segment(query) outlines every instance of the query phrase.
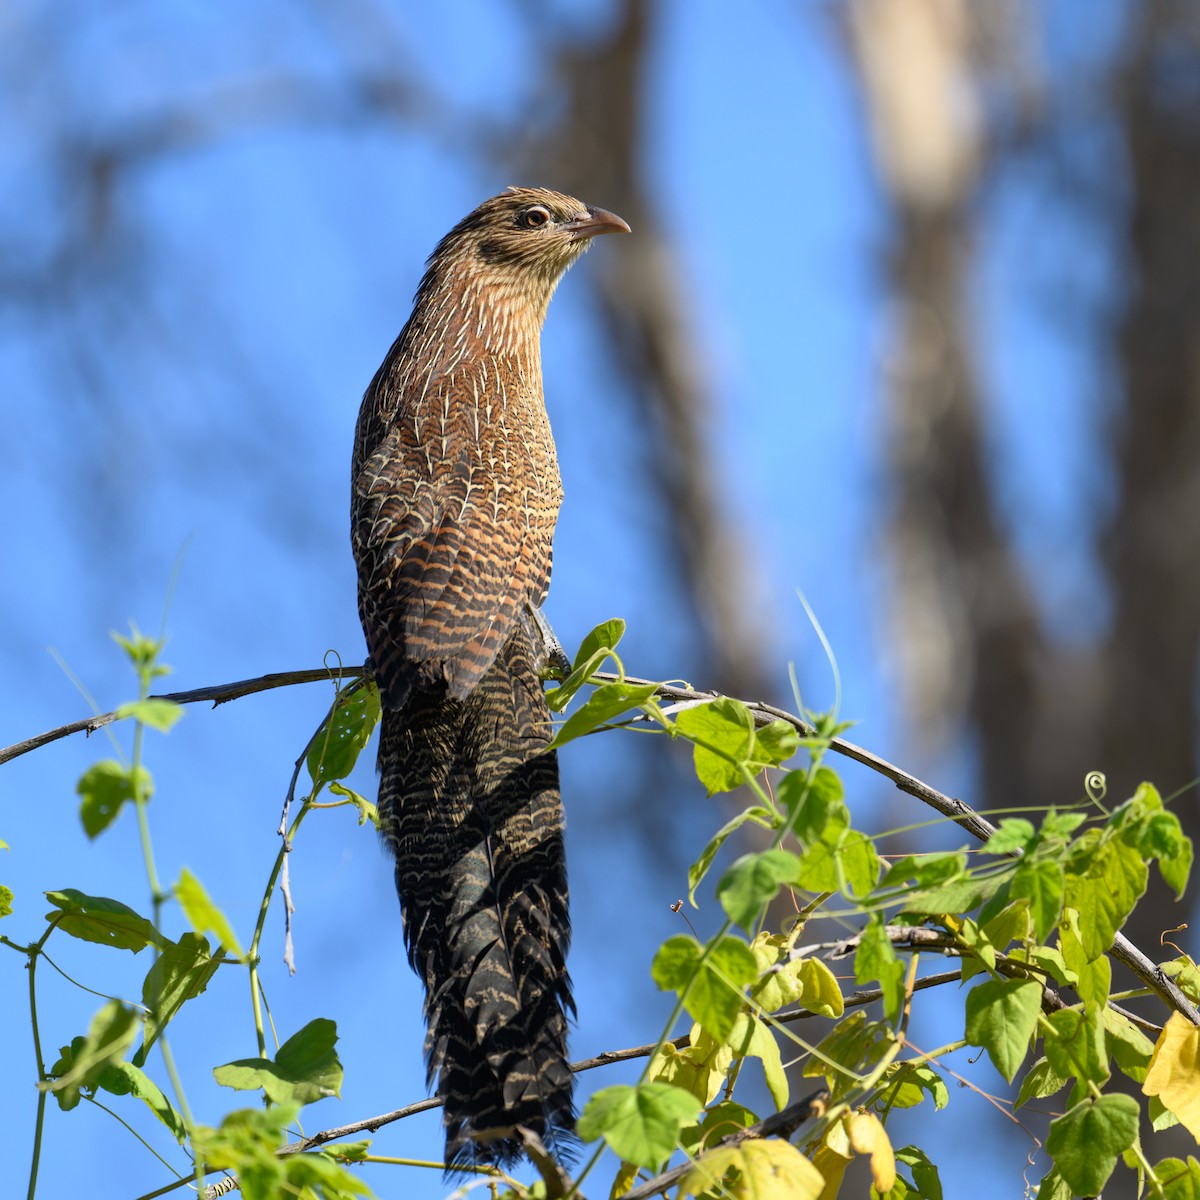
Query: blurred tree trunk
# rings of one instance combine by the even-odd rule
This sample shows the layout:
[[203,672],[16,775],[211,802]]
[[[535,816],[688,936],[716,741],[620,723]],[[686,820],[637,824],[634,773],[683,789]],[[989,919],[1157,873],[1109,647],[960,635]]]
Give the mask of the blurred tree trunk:
[[[1106,94],[1126,144],[1125,175],[1112,173],[1104,208],[1128,224],[1112,233],[1126,244],[1126,293],[1118,298],[1113,357],[1120,386],[1092,406],[1111,448],[1111,515],[1102,529],[1080,516],[1080,537],[1098,533],[1112,616],[1110,626],[1082,651],[1050,641],[1040,625],[1036,593],[999,521],[986,474],[986,440],[968,322],[974,196],[998,161],[977,102],[994,23],[1016,12],[1003,0],[976,6],[961,0],[854,0],[848,21],[876,155],[895,215],[885,263],[895,304],[887,440],[891,492],[887,537],[895,587],[890,650],[900,662],[913,726],[937,744],[961,728],[977,747],[979,783],[972,802],[983,809],[1076,801],[1088,770],[1105,772],[1110,803],[1123,801],[1144,778],[1169,795],[1194,783],[1197,773],[1200,630],[1200,83],[1200,12],[1184,2],[1154,0],[1130,8],[1129,27],[1107,72]],[[1057,77],[1041,121],[1026,133],[1025,148],[1049,158],[1063,114],[1090,92],[1079,80]],[[1161,931],[1178,921],[1161,907],[1147,905],[1129,935],[1153,954]],[[1177,807],[1186,830],[1200,835],[1195,796],[1189,793]],[[1080,214],[1094,210],[1094,197],[1079,189],[1065,198]],[[1035,421],[1038,398],[1025,401]]]
[[[1108,777],[1110,798],[1120,801],[1143,779],[1154,781],[1166,797],[1195,783],[1198,762],[1200,629],[1200,15],[1192,4],[1149,0],[1135,8],[1125,58],[1114,70],[1113,102],[1124,132],[1129,165],[1128,289],[1115,340],[1120,378],[1119,407],[1111,424],[1118,496],[1101,544],[1113,596],[1113,622],[1104,657],[1104,701],[1096,760]],[[1141,905],[1128,933],[1153,955],[1162,933],[1187,916],[1166,908],[1168,892],[1154,877],[1162,905]],[[1200,809],[1193,786],[1175,807],[1187,833],[1200,839]]]
[[849,32],[863,87],[873,146],[894,212],[886,265],[893,300],[886,444],[889,485],[886,539],[894,588],[888,620],[890,654],[900,665],[907,715],[927,747],[945,742],[964,719],[978,734],[983,807],[1028,802],[1027,774],[1020,747],[1025,743],[1037,684],[1037,661],[1045,653],[1030,589],[996,514],[988,478],[976,363],[971,343],[969,289],[973,260],[972,201],[990,158],[982,116],[974,99],[973,14],[966,0],[855,0],[849,11]]
[[[1167,794],[1192,782],[1197,775],[1197,665],[1200,646],[1200,15],[1192,4],[1148,0],[1135,8],[1126,61],[1115,71],[1114,101],[1124,132],[1129,162],[1128,291],[1117,334],[1122,403],[1111,426],[1119,498],[1103,539],[1103,555],[1113,585],[1113,628],[1107,648],[1100,760],[1120,798],[1142,779],[1153,779]],[[1181,815],[1197,813],[1194,795],[1180,807]]]
[[[1069,803],[1079,798],[1087,771],[1105,772],[1108,804],[1120,803],[1146,778],[1167,796],[1195,785],[1200,721],[1200,9],[1179,0],[1149,0],[1129,7],[1129,24],[1099,90],[1054,73],[1046,107],[1023,138],[1025,152],[1053,163],[1055,138],[1072,106],[1101,92],[1124,139],[1125,161],[1105,179],[1101,210],[1116,215],[1111,237],[1124,245],[1124,290],[1106,310],[1117,314],[1111,350],[1102,335],[1093,351],[1112,362],[1119,385],[1091,405],[1112,465],[1107,522],[1079,518],[1079,537],[1098,536],[1111,622],[1082,650],[1055,642],[1042,631],[1036,592],[998,518],[987,476],[986,437],[969,323],[975,195],[1002,166],[995,126],[984,122],[981,103],[991,21],[1038,15],[1000,0],[852,0],[847,28],[862,84],[874,152],[892,209],[891,237],[884,260],[894,307],[888,388],[887,468],[891,487],[886,535],[894,588],[889,651],[900,664],[911,722],[929,750],[966,733],[978,752],[978,789],[970,800],[981,809]],[[1155,873],[1150,890],[1160,901],[1141,905],[1125,933],[1152,956],[1171,958],[1159,935],[1181,922]],[[1192,789],[1175,806],[1187,833],[1200,838],[1200,812]],[[1096,212],[1096,195],[1078,187],[1064,197],[1078,219]],[[1154,1157],[1187,1150],[1160,1140]],[[1023,401],[1036,421],[1039,396]]]

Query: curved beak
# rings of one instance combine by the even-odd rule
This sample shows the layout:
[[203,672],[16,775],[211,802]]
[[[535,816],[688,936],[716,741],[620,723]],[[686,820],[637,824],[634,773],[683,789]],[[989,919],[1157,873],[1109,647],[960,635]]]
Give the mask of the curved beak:
[[622,218],[604,208],[590,207],[564,224],[563,228],[572,233],[576,239],[586,239],[606,233],[631,233],[630,227]]

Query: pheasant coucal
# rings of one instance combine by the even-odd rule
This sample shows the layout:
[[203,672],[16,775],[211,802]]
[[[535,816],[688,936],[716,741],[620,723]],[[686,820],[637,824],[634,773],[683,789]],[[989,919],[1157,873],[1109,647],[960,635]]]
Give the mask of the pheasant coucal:
[[629,230],[618,216],[546,189],[512,188],[482,204],[447,234],[430,257],[408,320],[366,391],[357,424],[352,473],[352,542],[358,569],[360,614],[382,699],[379,810],[384,835],[392,850],[409,960],[425,984],[426,1065],[444,1105],[447,1167],[514,1162],[522,1149],[516,1126],[528,1127],[553,1150],[574,1127],[573,1082],[566,1057],[566,1019],[573,1005],[565,963],[570,931],[558,770],[539,671],[550,649],[540,611],[550,581],[552,537],[563,492],[542,390],[540,332],[559,277],[599,234]]

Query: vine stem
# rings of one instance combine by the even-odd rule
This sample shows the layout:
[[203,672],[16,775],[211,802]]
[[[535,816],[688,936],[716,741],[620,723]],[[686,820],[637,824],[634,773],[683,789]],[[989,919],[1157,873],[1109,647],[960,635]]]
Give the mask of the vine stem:
[[290,852],[292,843],[305,817],[311,809],[313,798],[319,793],[319,784],[309,796],[305,798],[284,837],[264,891],[252,939],[247,955],[255,1028],[260,1057],[266,1057],[266,1042],[259,982],[259,948],[271,900],[278,882],[286,857]]
[[[135,721],[130,770],[135,810],[143,859],[152,901],[152,920],[155,931],[161,935],[163,905],[167,897],[162,888],[157,869],[149,823],[148,808],[151,797],[142,764],[145,724],[141,719]],[[185,1127],[190,1133],[194,1124],[182,1078],[177,1068],[166,1031],[158,1023],[156,1006],[154,1014],[158,1032],[157,1040],[161,1056]],[[156,677],[154,663],[162,643],[160,638],[149,662],[138,662],[140,701],[149,697],[151,681]],[[199,1186],[203,1182],[202,1164],[193,1160],[194,1179]]]
[[39,1082],[36,1110],[34,1135],[27,1195],[28,1200],[34,1200],[36,1190],[48,1090],[43,1086],[48,1080],[41,1046],[36,999],[36,964],[46,942],[66,914],[64,913],[52,920],[39,941],[28,948],[29,998],[32,1036]]

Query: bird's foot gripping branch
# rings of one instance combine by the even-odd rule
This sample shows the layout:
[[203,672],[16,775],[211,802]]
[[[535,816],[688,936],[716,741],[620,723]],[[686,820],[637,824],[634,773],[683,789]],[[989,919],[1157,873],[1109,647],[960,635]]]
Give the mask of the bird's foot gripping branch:
[[[1194,1022],[1200,972],[1182,949],[1156,964],[1121,937],[1155,870],[1178,897],[1187,885],[1193,850],[1170,807],[1150,785],[1111,805],[1094,782],[1079,801],[1003,819],[997,826],[842,738],[835,715],[781,710],[627,676],[615,651],[624,626],[613,620],[592,631],[549,701],[558,712],[571,706],[553,745],[629,727],[687,745],[700,783],[712,798],[741,788],[749,803],[718,828],[680,886],[679,918],[689,926],[658,947],[629,944],[629,971],[649,970],[670,1015],[654,1040],[574,1064],[576,1074],[633,1058],[645,1063],[638,1083],[600,1087],[587,1100],[576,1127],[588,1150],[572,1178],[530,1138],[521,1144],[543,1174],[542,1195],[595,1192],[598,1167],[634,1200],[654,1195],[834,1197],[852,1160],[864,1159],[875,1195],[939,1198],[938,1139],[951,1098],[973,1123],[1000,1106],[1029,1145],[1029,1165],[1015,1157],[1005,1191],[1035,1187],[1043,1200],[1098,1194],[1114,1173],[1140,1177],[1148,1194],[1172,1200],[1200,1188],[1200,1163],[1155,1153],[1155,1131],[1176,1122],[1200,1134],[1200,1032]],[[244,939],[190,873],[161,889],[148,851],[151,916],[111,898],[57,889],[44,923],[1,939],[26,959],[39,1095],[32,1196],[47,1098],[66,1112],[84,1101],[108,1107],[127,1127],[160,1123],[177,1142],[179,1186],[219,1169],[235,1177],[248,1197],[366,1195],[372,1171],[440,1169],[440,1156],[422,1166],[386,1158],[355,1137],[438,1103],[427,1100],[288,1140],[300,1108],[339,1094],[342,1076],[333,1021],[316,1014],[281,1044],[268,1049],[257,963],[266,912],[276,890],[286,887],[287,851],[303,852],[302,821],[322,809],[347,806],[366,824],[374,809],[344,783],[380,716],[374,686],[343,678],[335,704],[296,764],[312,785],[285,816],[283,847],[268,871],[255,926]],[[260,1093],[265,1106],[236,1108],[213,1128],[194,1121],[170,1049],[170,1026],[190,1004],[221,1005],[228,990],[207,987],[219,970],[246,971],[252,988],[246,1028],[259,1053],[216,1068],[219,1083]],[[131,809],[145,821],[154,784],[141,751],[144,731],[169,728],[184,703],[263,690],[261,680],[161,698],[149,696],[158,645],[134,638],[126,648],[139,672],[140,697],[117,712],[134,726],[133,753],[92,767],[80,782],[81,821],[98,838]],[[71,938],[153,956],[122,991],[142,1001],[105,1000],[84,1034],[65,1037],[57,1062],[43,1052],[37,1002],[50,952],[75,986]],[[857,759],[986,841],[945,851],[888,853],[889,830],[867,830],[832,763],[835,755]],[[914,1045],[914,1014],[938,990],[944,1045]],[[930,1110],[919,1144],[894,1145],[895,1113],[918,1105]],[[8,925],[30,920],[21,898],[0,892]],[[730,839],[750,832],[754,849],[738,854]],[[315,677],[312,672],[274,678],[273,686]],[[644,900],[630,894],[630,928]],[[530,1189],[492,1170],[517,1195]],[[382,1195],[403,1186],[384,1176]]]

